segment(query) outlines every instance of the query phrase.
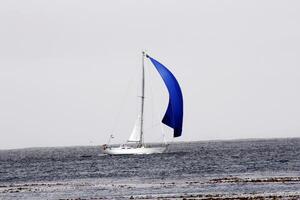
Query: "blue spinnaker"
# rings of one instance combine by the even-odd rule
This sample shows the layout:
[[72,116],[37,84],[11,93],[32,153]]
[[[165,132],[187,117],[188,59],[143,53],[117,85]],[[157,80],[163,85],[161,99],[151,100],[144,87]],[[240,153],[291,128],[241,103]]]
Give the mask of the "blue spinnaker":
[[181,136],[182,131],[183,115],[183,98],[182,94],[181,89],[175,77],[174,76],[166,67],[156,60],[147,55],[147,56],[153,64],[161,76],[168,90],[169,94],[169,101],[167,109],[165,114],[162,120],[163,123],[170,127],[174,129],[174,137],[178,137]]

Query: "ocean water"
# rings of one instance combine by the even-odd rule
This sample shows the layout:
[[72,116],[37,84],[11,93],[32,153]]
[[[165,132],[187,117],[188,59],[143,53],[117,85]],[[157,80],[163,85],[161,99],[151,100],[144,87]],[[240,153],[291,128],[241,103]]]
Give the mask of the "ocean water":
[[238,199],[246,197],[269,198],[300,199],[300,138],[291,139],[250,140],[236,141],[219,141],[175,143],[171,144],[168,153],[163,154],[111,156],[102,154],[99,146],[85,147],[43,148],[35,148],[12,150],[0,150],[0,199],[126,199],[130,198],[141,199],[151,199],[164,198],[177,199],[189,197],[201,199],[234,197]]

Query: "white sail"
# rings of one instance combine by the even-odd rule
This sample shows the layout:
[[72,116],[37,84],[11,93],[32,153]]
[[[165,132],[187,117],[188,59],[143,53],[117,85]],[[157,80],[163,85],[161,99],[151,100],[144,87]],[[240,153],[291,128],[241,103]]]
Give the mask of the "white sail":
[[141,118],[142,117],[138,116],[135,122],[135,124],[131,134],[128,140],[128,142],[140,142],[141,136],[141,126],[140,124]]

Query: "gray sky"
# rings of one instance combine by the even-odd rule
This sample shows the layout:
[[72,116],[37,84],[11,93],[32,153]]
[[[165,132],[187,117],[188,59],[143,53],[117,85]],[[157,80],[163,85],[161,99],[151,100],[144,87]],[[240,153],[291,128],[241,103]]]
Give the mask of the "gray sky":
[[[25,1],[19,0],[0,1],[0,149],[39,146],[93,145],[105,143],[112,132],[115,136],[114,142],[124,142],[130,134],[137,112],[137,89],[141,59],[141,50],[145,49],[154,57],[167,66],[176,76],[182,87],[185,102],[184,135],[174,141],[251,138],[300,137],[300,90],[300,1],[265,1],[259,0],[237,1],[185,1],[165,0],[161,1],[129,0],[110,1],[94,0],[83,1],[71,0],[48,1],[40,0]],[[166,90],[151,64],[147,61],[146,69],[151,75],[152,90],[148,86],[146,105],[148,127],[156,123],[152,109],[154,104],[158,115],[163,115],[167,104]],[[151,142],[159,140],[158,129],[147,131],[146,140]],[[171,141],[171,131],[165,128]]]

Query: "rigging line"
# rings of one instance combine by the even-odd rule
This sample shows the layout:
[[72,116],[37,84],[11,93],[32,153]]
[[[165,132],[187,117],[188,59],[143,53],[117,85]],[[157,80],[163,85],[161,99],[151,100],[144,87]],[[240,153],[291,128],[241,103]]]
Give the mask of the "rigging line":
[[[150,84],[151,99],[152,113],[152,127],[157,126],[157,124],[159,124],[161,129],[162,138],[164,143],[165,143],[165,136],[164,132],[163,125],[161,122],[162,117],[157,110],[156,102],[157,98],[158,97],[154,94],[153,89],[155,87],[154,83],[153,86],[150,80]],[[149,75],[152,79],[153,75],[153,71],[149,69]],[[154,121],[158,121],[158,123],[154,124]],[[156,89],[155,91],[160,91]]]
[[148,130],[154,127],[154,106],[153,99],[154,101],[153,87],[152,82],[153,78],[152,74],[152,70],[148,67],[147,70],[149,75],[148,76],[149,90],[148,90],[150,93],[149,97],[150,103],[149,101],[151,108],[151,124],[149,127],[148,126],[146,130]]
[[161,124],[162,123],[158,122],[154,124],[153,124],[150,126],[145,127],[144,130],[145,132],[150,130],[154,128],[155,127],[157,127],[161,125]]
[[152,79],[152,75],[151,71],[152,72],[149,67],[144,68],[146,69],[146,72],[148,72],[148,82],[147,82],[149,86],[149,90],[148,91],[150,92],[149,99],[150,101],[147,102],[150,104],[151,108],[151,126],[155,125],[154,124],[154,116],[153,111],[154,113],[153,97],[153,90]]
[[128,82],[127,80],[127,85],[125,91],[124,89],[124,93],[122,95],[121,101],[119,105],[114,119],[112,133],[115,133],[116,129],[119,124],[121,112],[122,111],[127,100],[128,94],[129,94],[129,90],[131,86],[133,83],[134,75],[131,75],[130,79],[129,80]]

